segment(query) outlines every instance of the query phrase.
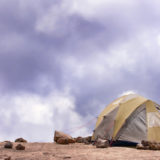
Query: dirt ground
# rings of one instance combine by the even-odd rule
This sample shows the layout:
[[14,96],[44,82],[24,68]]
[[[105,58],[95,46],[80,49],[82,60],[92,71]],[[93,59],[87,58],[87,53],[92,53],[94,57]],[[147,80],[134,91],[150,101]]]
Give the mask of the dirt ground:
[[11,157],[11,160],[65,160],[116,160],[160,160],[160,151],[142,150],[138,150],[134,148],[120,147],[112,147],[101,149],[99,149],[92,145],[78,144],[80,143],[65,145],[60,145],[53,143],[22,143],[25,145],[26,149],[23,151],[19,151],[15,150],[15,146],[19,143],[14,143],[14,145],[13,149],[6,149],[2,146],[4,146],[4,142],[0,142],[0,160],[3,160],[8,157]]

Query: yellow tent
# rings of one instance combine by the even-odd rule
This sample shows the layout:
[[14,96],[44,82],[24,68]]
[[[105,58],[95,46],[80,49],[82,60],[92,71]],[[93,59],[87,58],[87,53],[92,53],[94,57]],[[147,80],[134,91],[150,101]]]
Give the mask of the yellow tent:
[[110,104],[102,111],[97,120],[95,129],[92,138],[93,141],[97,139],[98,138],[106,139],[116,141],[116,140],[127,141],[138,143],[142,140],[156,141],[160,142],[160,106],[154,102],[143,97],[135,94],[129,94],[131,95],[126,95],[119,98],[114,101]]

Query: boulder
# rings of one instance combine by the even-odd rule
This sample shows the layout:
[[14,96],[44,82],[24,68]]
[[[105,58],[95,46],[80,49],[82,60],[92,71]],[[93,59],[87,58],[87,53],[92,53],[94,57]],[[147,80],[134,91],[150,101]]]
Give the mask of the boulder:
[[68,143],[75,143],[75,139],[71,138],[73,139],[68,139]]
[[99,148],[105,148],[109,147],[109,141],[107,140],[105,140],[98,138],[96,142],[96,147]]
[[16,142],[20,142],[27,143],[27,140],[26,140],[22,138],[18,138],[14,141]]
[[58,144],[69,144],[68,139],[64,138],[59,138],[57,141]]
[[75,140],[73,139],[63,138],[59,138],[57,141],[58,144],[64,144],[75,143]]
[[59,144],[64,144],[75,143],[75,140],[70,136],[62,132],[56,131],[55,132],[54,137],[54,141],[58,143]]
[[17,150],[25,150],[25,146],[21,144],[19,144],[15,147],[16,149]]
[[4,144],[4,148],[11,149],[12,149],[13,145],[13,143],[9,141]]

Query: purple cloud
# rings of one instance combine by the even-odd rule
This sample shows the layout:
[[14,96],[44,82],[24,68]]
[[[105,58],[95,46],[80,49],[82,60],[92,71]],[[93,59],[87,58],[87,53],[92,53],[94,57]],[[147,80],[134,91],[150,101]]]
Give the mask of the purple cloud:
[[[159,24],[160,19],[159,2],[141,1],[132,1],[125,3],[125,0],[119,1],[95,1],[87,0],[84,5],[80,0],[74,1],[49,1],[35,0],[37,1],[14,0],[11,2],[2,0],[0,3],[0,93],[2,98],[0,102],[3,113],[0,117],[1,126],[0,128],[3,134],[13,138],[19,134],[18,130],[22,127],[24,131],[22,135],[33,141],[37,131],[44,130],[45,126],[41,123],[35,124],[36,121],[42,122],[38,118],[32,123],[24,120],[19,114],[19,109],[23,114],[28,105],[22,106],[22,102],[17,102],[17,98],[30,102],[30,106],[34,114],[34,106],[38,106],[43,110],[46,106],[45,117],[49,113],[48,109],[52,114],[46,125],[46,129],[45,136],[51,136],[51,130],[58,128],[64,130],[66,129],[66,115],[58,114],[54,113],[58,111],[58,107],[54,108],[56,104],[56,100],[52,103],[51,95],[61,97],[64,103],[59,105],[63,112],[63,106],[67,106],[69,111],[69,115],[75,117],[78,126],[83,118],[84,122],[98,115],[105,106],[122,93],[126,91],[131,90],[143,95],[160,103],[159,96],[159,62],[160,40]],[[82,134],[85,134],[92,131],[94,124],[89,129],[89,132],[86,127]],[[42,136],[34,140],[48,140],[48,138]],[[44,115],[35,107],[35,111],[43,118]],[[59,127],[53,122],[60,117]],[[35,129],[32,137],[32,133],[26,131],[33,127]],[[72,119],[70,119],[68,128],[76,125],[71,125]],[[26,109],[25,117],[29,114]],[[37,101],[30,97],[36,97]],[[5,111],[10,114],[5,115]],[[7,118],[7,123],[3,120]],[[66,90],[67,94],[62,93]],[[14,121],[15,126],[8,124],[13,124]],[[12,102],[8,102],[10,98]],[[1,139],[7,138],[5,136]]]

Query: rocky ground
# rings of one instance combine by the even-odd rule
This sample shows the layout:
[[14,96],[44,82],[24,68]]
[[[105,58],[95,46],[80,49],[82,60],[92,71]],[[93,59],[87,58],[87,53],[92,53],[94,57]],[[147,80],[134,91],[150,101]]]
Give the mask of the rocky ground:
[[0,145],[0,160],[10,159],[11,160],[65,160],[116,160],[160,160],[160,151],[146,150],[138,150],[134,148],[122,147],[112,147],[101,149],[103,148],[96,148],[95,146],[91,145],[87,145],[78,143],[66,145],[62,145],[54,143],[23,143],[23,145],[27,148],[24,150],[17,150],[16,151],[15,146],[20,143],[13,143],[13,149],[5,149],[4,146],[5,142],[1,142]]

